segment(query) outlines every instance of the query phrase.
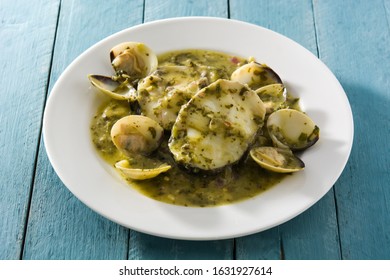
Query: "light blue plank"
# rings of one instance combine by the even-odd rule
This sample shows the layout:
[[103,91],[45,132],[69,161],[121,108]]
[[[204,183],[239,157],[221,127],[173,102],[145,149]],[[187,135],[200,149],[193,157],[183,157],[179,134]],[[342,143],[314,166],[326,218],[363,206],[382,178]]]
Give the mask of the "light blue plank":
[[[115,224],[93,212],[74,197],[60,181],[54,172],[47,158],[43,143],[41,142],[33,194],[24,255],[24,259],[125,259],[127,255],[129,230]],[[138,24],[142,21],[143,9],[143,1],[118,1],[97,5],[95,1],[75,1],[63,1],[61,8],[54,54],[52,72],[50,82],[50,90],[61,73],[72,60],[86,49],[101,39],[113,33],[128,27]]]
[[227,0],[221,0],[207,1],[203,0],[191,1],[185,1],[167,0],[163,1],[159,0],[145,0],[145,17],[144,22],[167,18],[171,17],[192,16],[207,16],[222,17],[226,18],[228,15]]
[[339,79],[347,94],[353,110],[355,129],[354,144],[349,162],[345,171],[335,186],[339,221],[342,255],[343,259],[390,259],[390,165],[389,160],[390,150],[388,141],[390,132],[389,126],[390,120],[389,114],[390,110],[390,69],[388,65],[390,58],[390,38],[389,23],[390,1],[375,0],[371,1],[314,1],[315,16],[318,30],[319,49],[320,57],[334,72]]
[[[194,242],[160,238],[136,232],[131,232],[129,256],[130,259],[231,259],[233,256],[233,240],[228,240],[208,242]],[[145,21],[151,21],[165,18],[183,16],[207,16],[226,17],[228,12],[227,6],[227,2],[219,0],[215,1],[202,0],[194,1],[177,1],[171,0],[167,1],[151,0],[145,0]]]
[[294,40],[309,50],[317,56],[316,34],[315,33],[313,13],[311,0],[294,0],[290,1],[278,0],[273,1],[259,0],[230,0],[230,18],[237,19],[248,22],[253,23],[280,33]]
[[[313,207],[296,218],[280,226],[278,230],[274,229],[272,233],[266,232],[247,237],[237,239],[236,245],[237,259],[276,259],[280,258],[293,259],[340,259],[337,222],[333,190],[332,190]],[[312,5],[310,0],[303,1],[299,0],[291,1],[266,1],[246,0],[242,1],[230,0],[230,12],[231,18],[247,21],[270,29],[280,33],[296,41],[312,52],[317,55],[316,35]]]
[[0,86],[1,90],[0,99],[1,108],[0,113],[0,152],[1,156],[0,173],[0,259],[19,259],[21,252],[24,238],[25,226],[32,182],[43,107],[45,96],[57,18],[59,1],[41,1],[31,2],[2,0],[0,7]]

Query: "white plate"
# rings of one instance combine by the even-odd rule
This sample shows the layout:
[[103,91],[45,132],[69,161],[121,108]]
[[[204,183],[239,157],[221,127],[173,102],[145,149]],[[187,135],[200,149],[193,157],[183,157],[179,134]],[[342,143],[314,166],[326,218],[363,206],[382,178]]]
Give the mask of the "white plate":
[[[311,206],[326,194],[339,177],[348,159],[352,145],[353,135],[353,120],[350,106],[342,87],[328,68],[310,52],[295,42],[279,34],[264,28],[243,22],[218,18],[195,17],[162,20],[133,27],[112,35],[91,47],[70,64],[55,84],[49,97],[45,111],[43,128],[45,145],[50,160],[59,177],[71,192],[90,208],[111,220],[129,228],[154,235],[179,239],[198,240],[222,239],[247,235],[276,226],[296,216]],[[259,61],[267,64],[279,74],[291,92],[300,97],[302,107],[319,126],[321,130],[320,139],[317,144],[305,152],[302,159],[306,164],[305,170],[286,179],[276,186],[252,199],[231,205],[209,208],[188,208],[166,204],[148,198],[127,185],[110,166],[100,159],[93,147],[89,132],[90,121],[101,101],[99,96],[91,91],[87,75],[92,73],[101,74],[111,74],[112,70],[109,61],[109,48],[124,41],[137,41],[146,43],[157,53],[173,50],[193,48],[218,50],[246,57],[253,56]]]

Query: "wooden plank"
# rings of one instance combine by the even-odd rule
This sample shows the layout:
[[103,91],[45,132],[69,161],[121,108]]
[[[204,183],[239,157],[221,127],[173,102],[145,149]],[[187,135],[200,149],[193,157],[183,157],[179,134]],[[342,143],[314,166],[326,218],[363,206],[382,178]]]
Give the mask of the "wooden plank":
[[283,253],[279,227],[275,227],[265,231],[244,237],[238,238],[236,239],[235,258],[241,260],[251,260],[255,259],[268,260],[272,260],[283,259]]
[[[231,259],[233,256],[233,240],[228,240],[208,242],[194,242],[160,238],[132,231],[130,239],[129,259]],[[145,22],[165,18],[183,16],[208,16],[227,17],[227,2],[220,0],[216,1],[200,0],[195,2],[189,1],[177,1],[171,0],[167,1],[151,0],[145,0]]]
[[227,1],[225,0],[220,0],[208,1],[204,0],[190,1],[183,1],[167,0],[163,1],[157,0],[145,0],[145,15],[144,22],[173,17],[188,16],[205,16],[226,17],[228,16]]
[[169,239],[161,238],[132,231],[131,230],[130,240],[129,259],[147,259],[164,260],[202,260],[225,259],[232,259],[234,253],[233,249],[234,247],[234,243],[233,239],[218,241],[190,241]]
[[343,259],[390,259],[390,172],[389,157],[390,153],[389,138],[389,129],[390,71],[388,64],[390,57],[390,34],[389,29],[390,1],[375,0],[368,1],[316,1],[314,6],[318,35],[320,57],[334,72],[339,79],[347,94],[352,107],[354,117],[355,131],[354,144],[350,159],[344,172],[335,187],[338,213],[342,254]]
[[[338,241],[338,232],[334,198],[333,189],[321,199],[316,205],[294,219],[272,230],[246,237],[237,239],[236,250],[238,259],[277,259],[281,258],[292,259],[338,259],[340,255]],[[304,1],[262,1],[248,0],[242,1],[230,0],[230,12],[231,18],[238,19],[254,23],[285,35],[296,41],[317,55],[316,37],[312,4],[310,0]]]
[[283,254],[285,259],[298,259],[302,260],[311,259],[340,259],[341,257],[339,242],[337,214],[335,210],[334,191],[331,190],[318,202],[308,210],[294,219],[280,226]]
[[1,88],[0,101],[1,106],[0,115],[0,153],[2,158],[0,164],[0,241],[0,259],[19,259],[22,249],[32,181],[33,177],[42,114],[45,96],[57,18],[59,1],[37,1],[33,3],[24,1],[7,1],[1,1],[0,18],[0,47],[1,51],[0,60],[0,84]]
[[[44,146],[41,141],[37,167],[25,248],[23,258],[28,259],[126,259],[128,247],[128,240],[129,230],[114,223],[100,216],[78,201],[66,188],[60,181],[54,172],[47,158]],[[95,0],[85,1],[73,0],[75,1],[62,1],[50,81],[50,90],[61,73],[72,60],[86,49],[101,39],[115,32],[142,22],[143,8],[143,1],[116,1],[115,4],[97,5]]]

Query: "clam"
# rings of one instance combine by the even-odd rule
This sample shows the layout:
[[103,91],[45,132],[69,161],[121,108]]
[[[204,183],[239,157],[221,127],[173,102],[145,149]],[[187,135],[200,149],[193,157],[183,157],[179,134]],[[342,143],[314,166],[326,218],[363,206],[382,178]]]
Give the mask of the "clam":
[[300,170],[304,169],[305,166],[302,160],[295,156],[290,149],[279,148],[271,147],[257,147],[250,150],[250,154],[253,160],[265,169],[275,172],[280,173],[289,173],[296,172]]
[[111,77],[100,75],[95,75],[93,74],[88,76],[89,79],[92,85],[98,89],[105,94],[114,99],[121,100],[126,100],[135,101],[137,98],[137,92],[135,88],[131,84],[128,79],[119,79],[116,77]]
[[284,104],[286,100],[287,95],[287,91],[283,84],[271,84],[262,87],[256,90],[255,91],[263,102],[266,108],[266,113],[271,113],[281,108]]
[[156,55],[149,47],[142,43],[136,42],[124,42],[113,47],[110,52],[110,57],[112,65],[118,75],[124,74],[129,76],[131,81],[146,77],[154,71],[156,70],[158,64],[158,60]]
[[157,149],[163,137],[163,128],[155,121],[147,117],[139,115],[129,115],[118,120],[113,126],[111,130],[111,137],[114,144],[122,153],[130,157],[137,154],[147,155]]
[[267,130],[275,146],[283,148],[289,148],[294,151],[299,150],[303,150],[311,146],[317,142],[319,138],[319,128],[307,114],[293,109],[282,109],[272,113],[267,120]]
[[264,64],[260,64],[256,62],[252,61],[252,62],[246,64],[237,69],[232,73],[231,78],[232,81],[236,81],[249,86],[252,90],[256,90],[264,86],[272,84],[282,84],[282,81],[276,72],[274,72],[271,68]]
[[144,180],[148,179],[153,178],[164,172],[167,172],[171,167],[171,166],[165,163],[159,164],[159,165],[155,167],[143,168],[132,167],[129,161],[125,159],[120,161],[115,164],[115,166],[122,174],[126,179],[140,180]]

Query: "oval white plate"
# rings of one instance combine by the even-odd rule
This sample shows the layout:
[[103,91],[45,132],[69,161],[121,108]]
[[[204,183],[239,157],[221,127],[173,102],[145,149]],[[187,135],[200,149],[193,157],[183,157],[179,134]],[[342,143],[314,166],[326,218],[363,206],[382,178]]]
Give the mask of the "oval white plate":
[[[238,21],[218,18],[196,17],[188,17],[157,21],[126,29],[103,40],[90,48],[77,58],[64,72],[54,86],[47,102],[43,126],[44,140],[49,158],[57,174],[70,191],[90,208],[111,220],[132,229],[159,236],[181,239],[198,240],[222,239],[246,235],[264,230],[280,224],[296,216],[311,206],[326,194],[339,177],[348,159],[352,145],[353,135],[353,120],[350,106],[342,87],[328,68],[310,52],[295,42],[277,33],[258,26]],[[252,199],[230,205],[211,208],[188,208],[161,203],[144,196],[125,183],[110,166],[100,159],[93,147],[89,132],[90,121],[101,101],[100,97],[91,90],[87,75],[92,73],[110,75],[112,71],[109,60],[109,50],[115,45],[124,41],[137,41],[145,43],[157,53],[180,49],[196,48],[222,51],[246,57],[253,56],[260,62],[266,63],[278,73],[291,92],[300,97],[302,107],[320,127],[321,131],[320,139],[317,144],[305,152],[302,159],[306,164],[306,170],[290,177],[268,191]]]

